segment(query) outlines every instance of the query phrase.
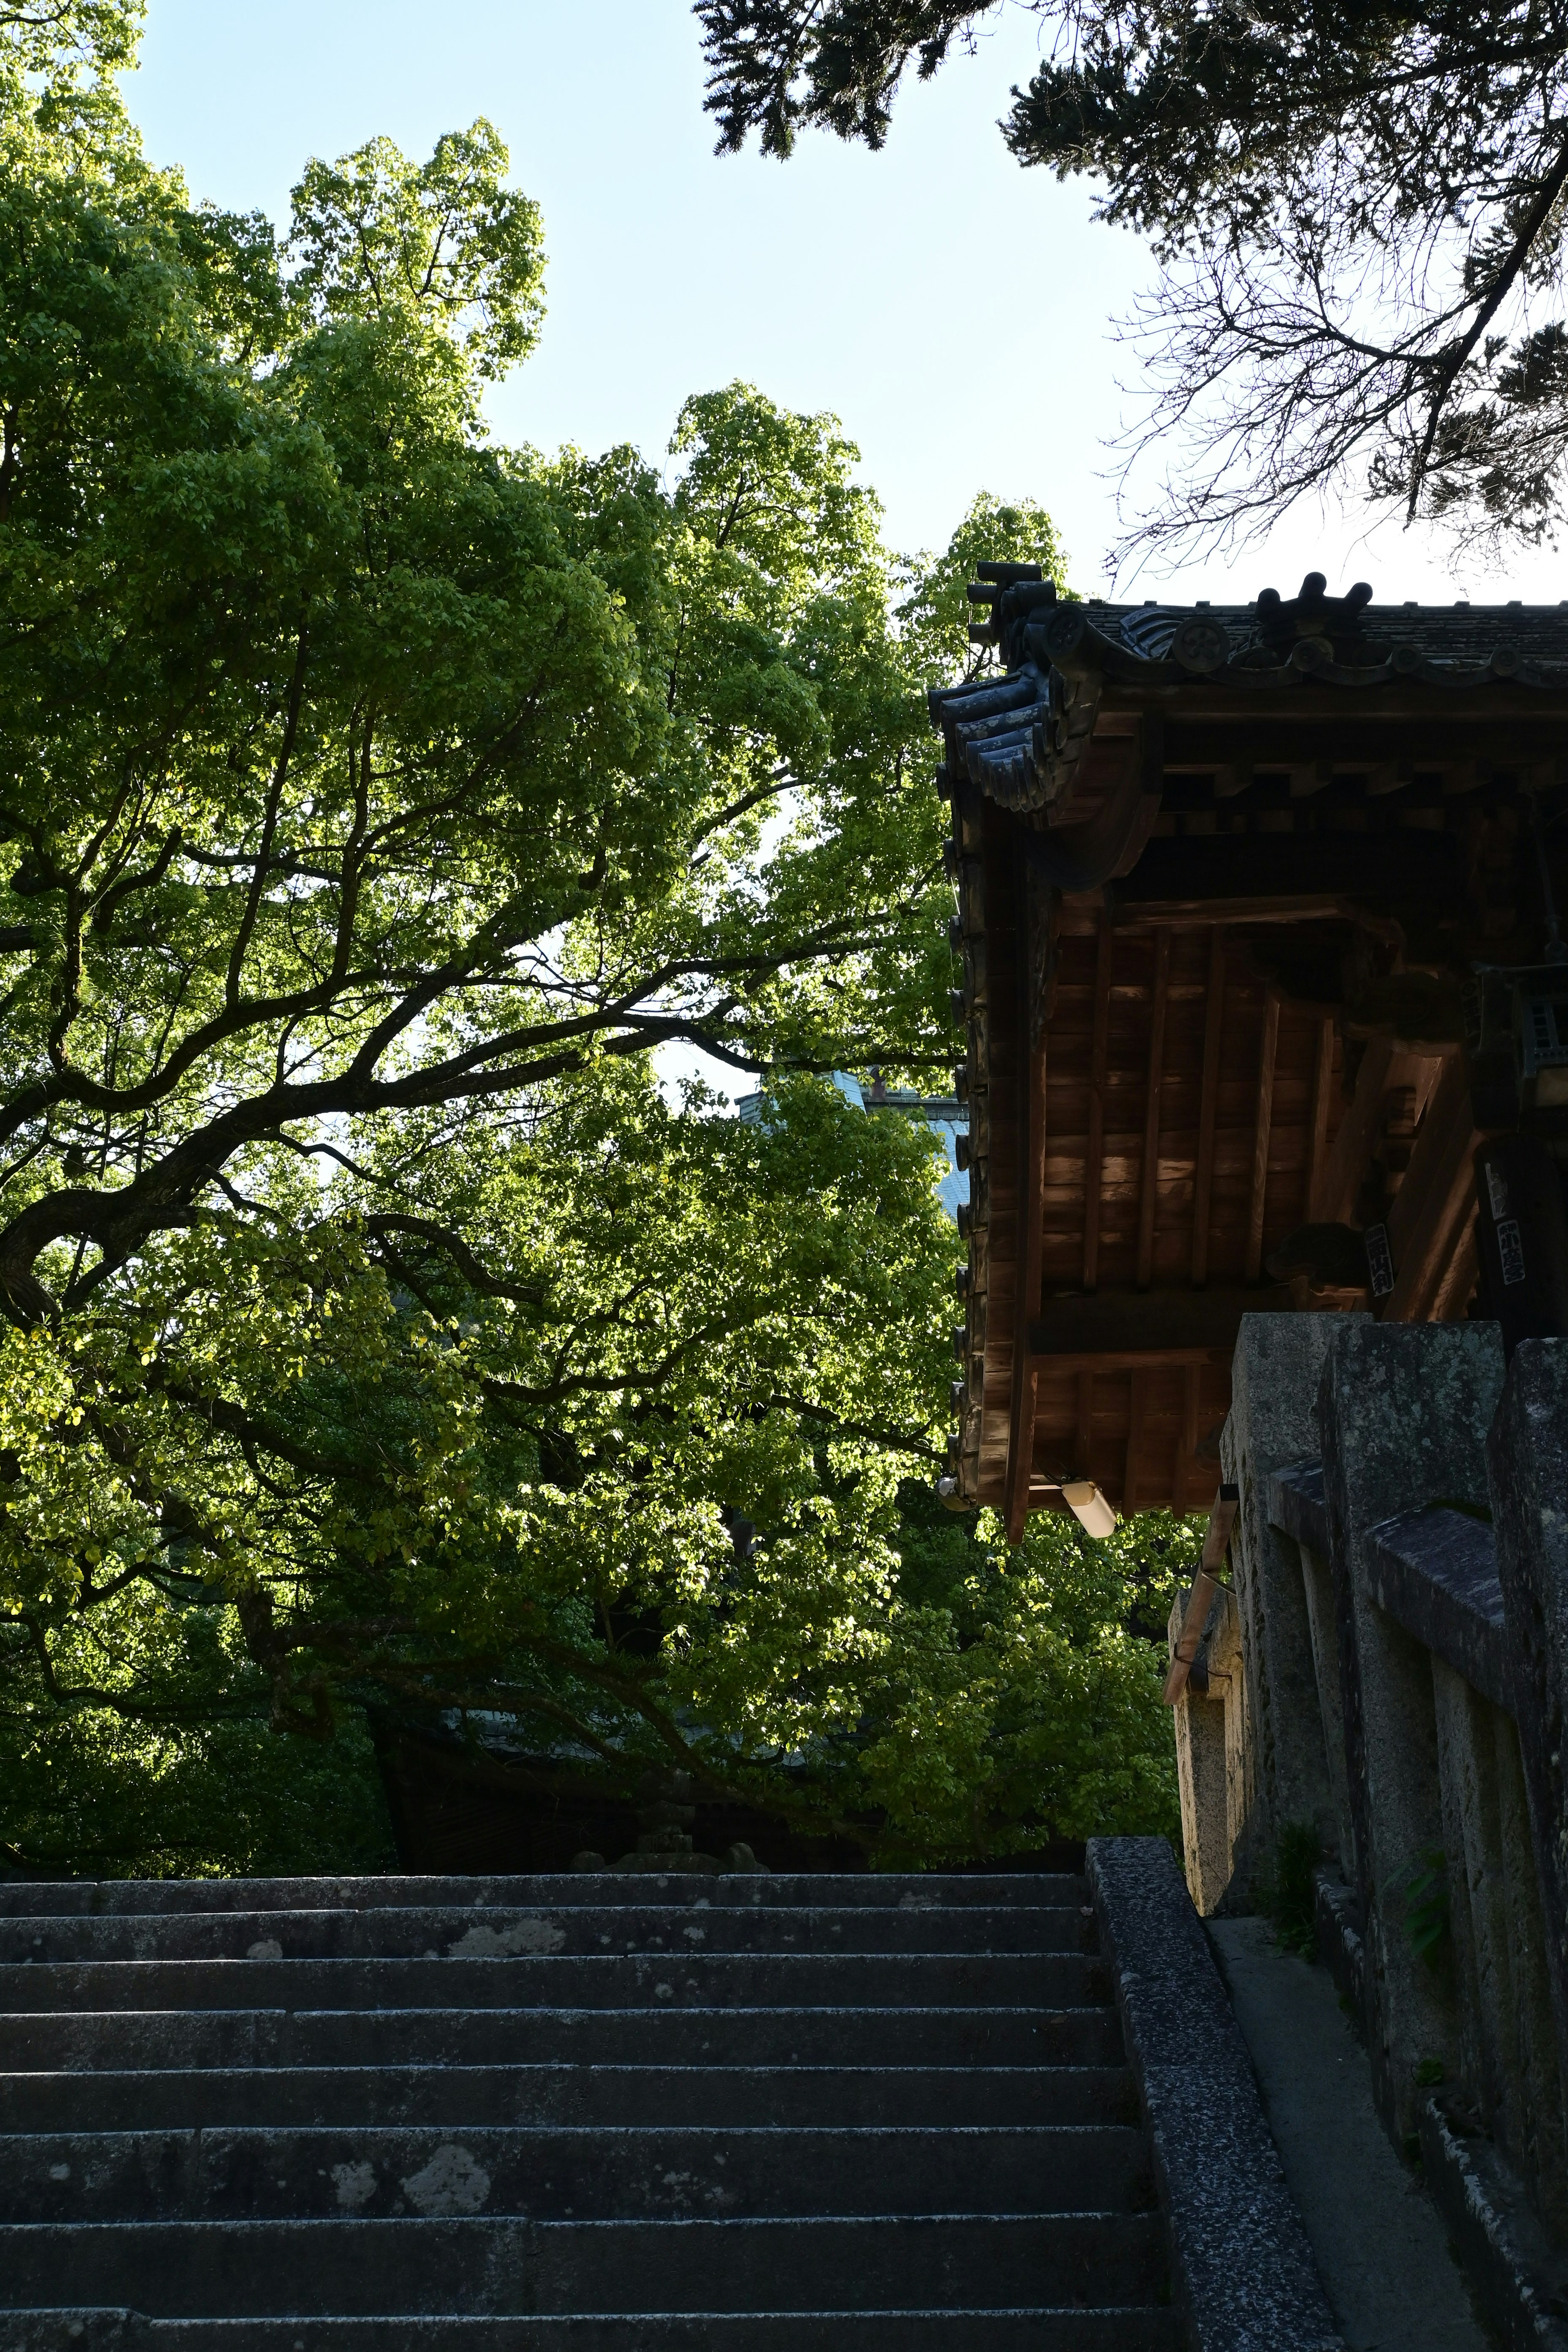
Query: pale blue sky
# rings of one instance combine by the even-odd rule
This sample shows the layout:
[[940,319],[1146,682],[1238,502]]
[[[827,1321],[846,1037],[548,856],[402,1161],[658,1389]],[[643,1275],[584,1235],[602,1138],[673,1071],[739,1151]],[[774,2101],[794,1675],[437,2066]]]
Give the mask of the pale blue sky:
[[[1089,192],[1016,167],[994,129],[1011,84],[1029,75],[1038,28],[1018,7],[932,84],[906,90],[881,155],[814,134],[787,164],[714,155],[695,22],[680,0],[151,0],[142,65],[127,95],[156,161],[183,163],[195,194],[287,218],[289,190],[310,152],[335,156],[380,131],[423,155],[442,131],[487,113],[510,144],[515,180],[542,204],[550,260],[543,344],[489,404],[498,436],[595,450],[626,438],[657,456],[685,394],[744,376],[785,404],[840,415],[887,509],[889,539],[903,549],[942,544],[977,489],[1039,499],[1062,530],[1079,592],[1104,592],[1103,555],[1116,527],[1104,441],[1129,410],[1118,385],[1135,373],[1110,327],[1151,274],[1137,240],[1091,225]],[[1135,593],[1220,600],[1272,583],[1289,594],[1307,569],[1321,568],[1335,587],[1366,576],[1382,597],[1560,596],[1568,569],[1551,555],[1518,561],[1506,583],[1449,571],[1440,543],[1387,530],[1367,547],[1353,519],[1299,515],[1260,548],[1139,584]],[[694,1068],[731,1097],[748,1085],[697,1054],[674,1049],[659,1057],[666,1083]]]
[[[550,260],[545,341],[490,404],[501,436],[597,449],[623,437],[658,453],[684,395],[742,375],[786,404],[839,413],[888,508],[889,536],[904,548],[941,543],[978,488],[1039,498],[1058,520],[1081,591],[1099,593],[1114,519],[1102,442],[1126,410],[1117,382],[1134,371],[1109,329],[1149,273],[1136,240],[1090,226],[1089,193],[1013,164],[994,125],[1036,51],[1036,22],[1017,8],[933,85],[907,91],[881,155],[811,136],[788,165],[713,155],[695,21],[677,0],[151,0],[143,64],[127,93],[156,160],[183,163],[195,194],[285,216],[289,186],[309,152],[336,155],[380,131],[423,154],[441,131],[488,113],[510,144],[516,181],[542,205]],[[1516,562],[1507,583],[1448,572],[1440,545],[1392,530],[1360,547],[1356,524],[1314,514],[1289,522],[1266,547],[1140,585],[1136,593],[1217,599],[1273,583],[1288,593],[1315,565],[1337,586],[1365,575],[1383,597],[1516,594],[1556,600],[1568,567],[1551,555]]]

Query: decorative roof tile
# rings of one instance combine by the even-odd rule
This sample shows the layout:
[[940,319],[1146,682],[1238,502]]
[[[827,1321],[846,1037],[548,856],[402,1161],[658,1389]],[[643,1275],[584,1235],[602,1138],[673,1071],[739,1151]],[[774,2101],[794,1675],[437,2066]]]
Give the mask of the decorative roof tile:
[[1238,710],[1258,691],[1422,686],[1442,692],[1505,684],[1536,690],[1568,692],[1568,600],[1556,605],[1377,604],[1365,583],[1330,597],[1322,574],[1310,572],[1291,600],[1268,588],[1250,603],[1184,606],[1063,598],[1032,566],[983,565],[969,595],[990,617],[970,628],[973,639],[998,649],[1005,667],[930,696],[931,718],[947,738],[950,770],[1016,812],[1047,811],[1065,803],[1107,684],[1178,690],[1192,685],[1235,694]]

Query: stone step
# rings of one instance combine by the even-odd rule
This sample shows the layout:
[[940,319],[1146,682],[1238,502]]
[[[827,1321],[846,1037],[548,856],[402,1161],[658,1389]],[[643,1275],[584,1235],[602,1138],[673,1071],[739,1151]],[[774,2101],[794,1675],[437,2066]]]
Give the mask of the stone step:
[[926,1908],[943,1906],[1077,1906],[1088,1900],[1083,1876],[1048,1874],[795,1874],[710,1876],[685,1873],[612,1873],[518,1875],[350,1877],[346,1878],[116,1881],[0,1881],[0,1916],[191,1914],[242,1910],[496,1906],[515,1907],[596,1906],[727,1906],[777,1908],[805,1906]]
[[509,1878],[0,1886],[0,2348],[22,2352],[1174,2352],[1164,2223],[1153,2207],[1151,2161],[1082,1880],[1065,1875],[721,1877],[646,1873]]
[[110,2311],[12,2313],[5,2339],[6,2352],[1176,2352],[1187,2341],[1178,2314],[1169,2306],[1087,2307],[991,2310],[816,2311],[798,2314],[642,2314],[630,2317],[538,2316],[516,2318],[402,2315],[383,2318],[149,2320]]
[[781,2126],[1080,2125],[1135,2122],[1139,2109],[1127,2066],[809,2067],[582,2065],[548,2063],[529,2066],[470,2065],[299,2066],[0,2074],[0,2132],[99,2131],[249,2126],[413,2126],[477,2129],[516,2124],[721,2126],[744,2124],[762,2116]]
[[0,1964],[0,2013],[93,2010],[440,2007],[698,2008],[1068,2005],[1104,1997],[1106,1981],[1101,1963],[1077,1953],[805,1954],[775,1952],[567,1955],[495,1958],[283,1959],[266,1943],[246,1960],[141,1960]]
[[348,2316],[461,2311],[478,2315],[537,2313],[763,2312],[903,2308],[1016,2309],[1032,2305],[1154,2304],[1166,2289],[1163,2227],[1156,2214],[1077,2214],[654,2221],[551,2221],[498,2219],[0,2225],[0,2309],[37,2308],[67,2286],[77,2301],[170,2316]]
[[604,2221],[713,2218],[1141,2210],[1154,2201],[1142,2132],[1119,2126],[824,2129],[761,2124],[747,2127],[273,2128],[268,2127],[0,2137],[0,2212],[8,2222],[199,2221],[466,2214]]
[[498,1906],[235,1910],[112,1915],[0,1915],[0,1964],[252,1958],[256,1946],[276,1945],[280,1958],[492,1958],[525,1956],[760,1951],[784,1954],[1077,1953],[1092,1948],[1092,1910],[1089,1906],[926,1906],[802,1905],[783,1907],[698,1905],[572,1906],[525,1909]]
[[0,2015],[0,2068],[18,2070],[500,2064],[748,2065],[752,2067],[1119,2065],[1124,2056],[1119,2020],[1107,2006],[1066,2002],[1051,2009],[1027,2003],[956,2008],[679,2007],[565,2010],[546,2008],[332,2010],[289,2009],[47,2011]]

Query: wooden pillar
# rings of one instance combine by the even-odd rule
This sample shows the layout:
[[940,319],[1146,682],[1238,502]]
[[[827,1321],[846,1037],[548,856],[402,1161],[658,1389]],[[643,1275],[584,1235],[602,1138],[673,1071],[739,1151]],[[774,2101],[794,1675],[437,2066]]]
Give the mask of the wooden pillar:
[[1083,1288],[1090,1292],[1097,1287],[1104,1140],[1104,1098],[1108,1061],[1110,1013],[1114,943],[1109,910],[1101,914],[1098,943],[1084,1174]]
[[1184,1371],[1183,1432],[1178,1445],[1173,1482],[1173,1508],[1179,1516],[1186,1513],[1199,1436],[1201,1369],[1194,1363],[1188,1363]]
[[1302,1222],[1317,1222],[1323,1216],[1320,1198],[1328,1150],[1328,1135],[1331,1101],[1335,1027],[1332,1016],[1325,1013],[1320,1021],[1311,1111],[1311,1124]]
[[1268,1159],[1271,1139],[1273,1096],[1280,1014],[1280,998],[1271,986],[1267,992],[1261,1045],[1246,1270],[1247,1281],[1258,1281],[1261,1269]]
[[1194,1287],[1202,1287],[1207,1281],[1215,1127],[1224,1006],[1226,938],[1223,928],[1216,924],[1212,934],[1205,1009],[1205,1045],[1197,1153],[1194,1171],[1192,1278]]
[[1151,1023],[1147,1072],[1144,1137],[1136,1279],[1139,1288],[1147,1288],[1152,1281],[1153,1241],[1159,1187],[1159,1154],[1165,1023],[1168,1000],[1171,934],[1163,927],[1155,935],[1151,1003]]
[[1123,1479],[1122,1509],[1125,1515],[1131,1515],[1137,1508],[1139,1462],[1143,1433],[1145,1393],[1145,1376],[1135,1369],[1129,1373],[1129,1424]]
[[1046,1126],[1047,1045],[1042,1006],[1035,983],[1029,943],[1046,929],[1035,919],[1046,886],[1025,857],[1018,869],[1019,938],[1017,1020],[1018,1048],[1025,1085],[1018,1135],[1019,1160],[1016,1190],[1016,1292],[1008,1450],[1005,1486],[1005,1517],[1008,1542],[1020,1542],[1028,1510],[1033,1462],[1035,1415],[1038,1372],[1030,1350],[1029,1332],[1041,1307]]

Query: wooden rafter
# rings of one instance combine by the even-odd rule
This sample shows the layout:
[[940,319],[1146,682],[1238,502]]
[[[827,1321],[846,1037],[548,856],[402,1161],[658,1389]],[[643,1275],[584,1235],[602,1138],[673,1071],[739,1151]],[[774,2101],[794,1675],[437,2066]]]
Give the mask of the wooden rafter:
[[1165,1026],[1169,988],[1171,932],[1162,929],[1155,940],[1152,992],[1136,1280],[1140,1289],[1147,1289],[1152,1277],[1155,1217],[1159,1191],[1159,1157]]
[[1247,1242],[1245,1264],[1247,1278],[1255,1282],[1260,1276],[1269,1152],[1272,1130],[1274,1086],[1280,1017],[1280,997],[1271,986],[1266,992],[1256,1116]]
[[1160,1289],[1142,1294],[1114,1292],[1079,1295],[1045,1300],[1039,1317],[1026,1325],[1029,1352],[1043,1359],[1108,1351],[1231,1349],[1235,1344],[1244,1312],[1289,1309],[1289,1298],[1287,1289],[1235,1287],[1206,1289]]
[[1104,1142],[1104,1116],[1114,943],[1110,917],[1108,911],[1102,913],[1099,926],[1085,1159],[1082,1276],[1084,1289],[1093,1291],[1098,1280]]
[[1205,1007],[1205,1043],[1197,1155],[1194,1172],[1192,1282],[1200,1289],[1207,1281],[1216,1114],[1225,1003],[1226,936],[1223,928],[1216,925],[1212,934]]

